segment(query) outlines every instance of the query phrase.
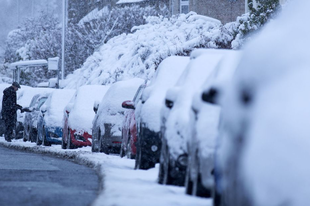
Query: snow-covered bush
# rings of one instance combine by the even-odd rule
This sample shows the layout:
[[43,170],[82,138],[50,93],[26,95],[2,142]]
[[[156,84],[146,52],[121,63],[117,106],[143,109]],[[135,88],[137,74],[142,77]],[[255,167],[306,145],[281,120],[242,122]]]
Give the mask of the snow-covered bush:
[[69,22],[67,33],[66,50],[66,74],[69,74],[78,68],[80,68],[87,58],[94,53],[95,50],[98,50],[101,45],[114,37],[123,33],[127,34],[131,32],[131,28],[135,26],[141,25],[146,23],[145,16],[157,16],[164,15],[166,11],[157,11],[153,6],[141,7],[137,5],[132,5],[119,8],[117,7],[110,10],[107,6],[100,10],[95,9],[84,17],[76,24]]
[[111,39],[100,47],[100,49],[87,59],[83,66],[67,77],[67,88],[74,88],[86,84],[109,84],[126,78],[139,77],[145,79],[150,79],[161,61],[167,57],[173,55],[179,55],[186,56],[195,48],[229,48],[232,38],[231,29],[222,25],[219,21],[208,17],[198,15],[193,12],[186,14],[181,14],[170,18],[158,17],[150,17],[146,18],[147,24],[137,26],[132,28],[133,33],[127,34],[124,33]]
[[[61,49],[61,26],[59,23],[58,17],[51,13],[42,12],[37,17],[31,18],[26,19],[21,27],[15,30],[11,31],[8,35],[6,42],[5,55],[4,57],[5,63],[11,63],[17,61],[24,60],[28,60],[47,59],[51,57],[59,56]],[[21,74],[21,82],[22,84],[34,86],[41,81],[48,81],[46,80],[52,77],[55,77],[56,73],[47,70],[47,68],[38,67],[33,70],[31,69],[27,70],[23,70]]]
[[249,12],[238,17],[236,21],[232,23],[235,36],[231,46],[233,49],[237,49],[241,47],[249,38],[249,36],[262,27],[271,19],[273,19],[277,12],[280,7],[279,6],[279,0],[256,0],[258,3],[257,7],[253,7],[253,0],[249,0],[248,7],[249,5]]

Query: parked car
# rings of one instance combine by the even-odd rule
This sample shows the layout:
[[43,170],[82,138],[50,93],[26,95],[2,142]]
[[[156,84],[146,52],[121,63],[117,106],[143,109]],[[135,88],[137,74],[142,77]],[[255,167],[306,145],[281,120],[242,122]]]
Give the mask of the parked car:
[[137,117],[136,122],[138,133],[137,151],[135,169],[148,169],[154,167],[159,161],[161,147],[160,130],[160,110],[164,103],[164,99],[166,91],[175,84],[178,79],[182,73],[189,61],[189,57],[171,56],[162,61],[158,67],[153,77],[142,93],[141,99],[138,103],[135,112],[135,116]]
[[222,89],[227,82],[229,82],[232,77],[239,62],[239,59],[241,55],[241,51],[231,50],[225,54],[214,70],[214,74],[204,82],[202,89],[194,95],[191,107],[194,115],[190,116],[189,126],[191,135],[187,140],[188,161],[185,182],[186,192],[187,194],[205,197],[211,197],[213,192],[214,184],[214,154],[221,110],[220,106],[218,104],[218,97],[223,93]]
[[[220,101],[223,112],[220,128],[219,142],[215,155],[215,188],[214,205],[256,205],[290,205],[299,206],[308,205],[310,201],[309,190],[310,180],[309,176],[310,168],[308,163],[310,139],[309,140],[310,129],[309,125],[310,119],[310,97],[309,93],[310,81],[310,64],[309,53],[310,39],[305,34],[310,33],[310,26],[304,26],[310,16],[308,9],[310,5],[310,1],[297,1],[283,9],[281,14],[271,22],[244,48],[244,52],[232,83],[227,86],[225,95]],[[294,40],[293,44],[287,40]]]
[[190,117],[190,116],[194,114],[191,108],[191,102],[195,93],[202,88],[204,82],[213,75],[217,65],[224,55],[230,51],[226,50],[202,49],[198,49],[191,52],[190,61],[175,86],[167,91],[165,99],[165,105],[161,111],[161,123],[162,145],[159,174],[159,183],[184,186],[188,157],[187,145],[186,147],[187,138],[191,138]]
[[143,91],[146,85],[144,82],[138,89],[133,99],[134,100],[127,100],[122,103],[122,107],[129,110],[125,111],[124,119],[122,125],[122,142],[121,146],[120,155],[122,157],[126,156],[131,159],[135,159],[136,155],[137,132],[137,129],[135,117],[135,106],[141,97]]
[[[22,84],[22,88],[17,91],[17,103],[21,105],[24,108],[29,108],[29,106],[31,102],[33,97],[38,94],[45,94],[49,93],[53,91],[53,89],[49,88],[35,88],[23,85]],[[24,134],[24,126],[25,118],[27,113],[25,112],[22,113],[20,110],[17,110],[17,119],[16,126],[15,130],[16,138],[19,139],[23,138]],[[36,128],[36,125],[33,127]],[[31,140],[34,141],[35,141],[35,139]]]
[[95,115],[93,111],[93,107],[94,103],[101,100],[107,89],[107,86],[101,85],[86,85],[78,88],[74,95],[65,108],[64,113],[63,124],[62,147],[64,149],[73,149],[79,147],[88,146],[92,146],[92,121]]
[[49,94],[48,92],[42,92],[44,93],[34,95],[29,106],[29,108],[31,112],[25,114],[25,116],[23,125],[24,130],[23,131],[23,141],[27,141],[36,142],[37,138],[37,123],[38,117],[40,113],[40,109],[41,107],[47,99]]
[[63,112],[65,107],[69,102],[72,98],[76,90],[68,89],[57,89],[50,94],[45,102],[40,109],[41,112],[39,114],[37,124],[37,141],[36,139],[37,144],[42,144],[45,146],[49,146],[52,144],[61,144],[62,140],[63,130],[62,124]]
[[114,153],[120,153],[121,143],[121,125],[124,118],[124,114],[125,110],[122,106],[122,102],[127,99],[132,99],[139,86],[145,81],[139,78],[134,78],[128,80],[120,81],[113,83],[102,99],[99,105],[98,110],[94,118],[92,130],[93,134],[93,141],[92,152],[104,152],[105,154]]

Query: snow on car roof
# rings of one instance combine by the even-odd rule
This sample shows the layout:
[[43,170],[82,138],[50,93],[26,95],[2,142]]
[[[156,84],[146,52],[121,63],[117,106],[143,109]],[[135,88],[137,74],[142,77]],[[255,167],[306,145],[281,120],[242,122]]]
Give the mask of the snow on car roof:
[[144,122],[147,122],[148,128],[154,131],[159,131],[160,127],[160,109],[164,104],[164,100],[167,90],[173,86],[174,86],[184,70],[187,65],[189,61],[189,57],[175,56],[171,56],[162,61],[157,70],[148,87],[145,88],[143,95],[149,96],[149,97],[142,106],[140,114]]
[[47,100],[43,105],[42,108],[46,107],[47,111],[44,117],[47,126],[57,126],[59,127],[62,126],[63,114],[64,109],[65,107],[69,102],[72,98],[75,93],[76,90],[70,89],[55,89],[49,96]]
[[98,110],[98,115],[101,115],[101,121],[105,121],[106,118],[105,115],[109,115],[111,114],[120,112],[125,110],[122,106],[122,102],[128,100],[132,100],[136,92],[139,87],[144,81],[143,79],[137,78],[133,78],[133,79],[122,81],[117,82],[111,85],[110,88],[103,97]]

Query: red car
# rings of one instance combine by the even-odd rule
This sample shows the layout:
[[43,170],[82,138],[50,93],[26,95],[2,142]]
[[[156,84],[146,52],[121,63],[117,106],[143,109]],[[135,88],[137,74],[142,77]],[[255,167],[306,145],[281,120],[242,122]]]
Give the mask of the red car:
[[79,147],[88,146],[92,146],[92,122],[95,115],[93,109],[94,103],[100,101],[103,97],[106,91],[106,87],[102,85],[86,85],[81,87],[77,90],[75,94],[66,107],[64,113],[64,117],[63,121],[64,123],[63,127],[62,146],[63,149],[73,149]]
[[126,156],[131,159],[135,159],[136,153],[137,132],[135,116],[135,104],[141,97],[142,92],[145,88],[145,84],[142,84],[138,89],[133,99],[134,100],[128,100],[123,102],[122,105],[123,108],[129,109],[125,114],[125,116],[122,127],[122,143],[121,147],[120,156],[122,157]]

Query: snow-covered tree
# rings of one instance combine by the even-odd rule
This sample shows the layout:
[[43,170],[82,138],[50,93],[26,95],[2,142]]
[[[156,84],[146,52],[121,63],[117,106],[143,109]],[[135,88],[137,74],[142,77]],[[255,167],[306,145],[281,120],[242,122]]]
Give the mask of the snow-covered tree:
[[194,48],[228,48],[233,37],[230,33],[230,28],[224,26],[217,20],[196,14],[192,12],[187,14],[181,14],[170,18],[160,17],[150,17],[146,18],[147,23],[139,26],[133,27],[131,33],[123,33],[111,39],[104,44],[89,57],[87,59],[81,68],[77,70],[72,74],[67,77],[67,88],[75,88],[87,84],[110,84],[120,80],[134,77],[138,77],[146,79],[151,79],[160,62],[167,57],[173,55],[188,55]]
[[[47,13],[42,11],[39,15],[33,18],[29,18],[25,20],[21,27],[17,29],[10,32],[7,38],[4,59],[6,63],[11,63],[17,61],[24,60],[28,60],[47,59],[53,57],[60,56],[61,48],[61,26],[59,23],[59,19],[51,13]],[[34,70],[32,69],[21,73],[21,83],[28,85],[35,85],[41,81],[45,81],[50,78],[56,76],[55,72],[48,71],[47,68],[39,68],[39,67]]]
[[253,0],[249,0],[248,2],[249,12],[237,18],[236,22],[232,23],[235,25],[233,25],[235,33],[235,39],[232,43],[232,48],[237,49],[241,47],[251,34],[259,29],[277,14],[278,9],[279,11],[280,5],[279,0],[256,0],[257,4],[256,8],[253,3]]
[[123,33],[127,34],[131,32],[132,27],[141,25],[146,23],[145,17],[150,16],[160,16],[166,14],[166,11],[159,11],[152,6],[142,7],[135,5],[118,8],[117,7],[110,10],[107,6],[100,10],[95,9],[83,18],[76,24],[74,21],[69,23],[66,41],[66,74],[72,73],[75,69],[80,68],[87,58],[94,53],[94,51],[98,50],[100,46],[112,38]]

